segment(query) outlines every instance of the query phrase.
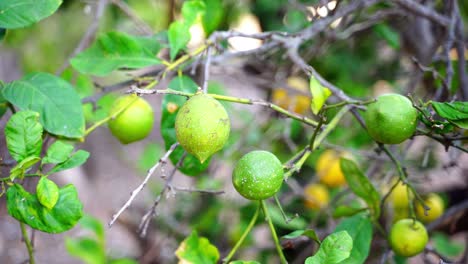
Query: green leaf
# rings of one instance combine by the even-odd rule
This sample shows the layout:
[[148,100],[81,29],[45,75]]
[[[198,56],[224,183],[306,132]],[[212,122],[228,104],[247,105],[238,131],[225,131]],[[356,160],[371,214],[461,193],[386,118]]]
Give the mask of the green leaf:
[[[176,137],[175,128],[174,129],[176,116],[181,106],[187,101],[185,97],[169,94],[164,96],[161,106],[162,107],[161,126],[161,133],[165,143],[166,151],[177,141]],[[206,170],[209,165],[209,159],[202,164],[194,155],[187,154],[182,165],[179,169],[182,173],[191,176],[195,176]],[[193,80],[186,76],[181,76],[173,79],[168,86],[171,89],[184,92],[194,93],[198,90],[198,85]],[[173,164],[177,164],[184,152],[183,148],[179,146],[170,156],[170,158]]]
[[30,110],[38,112],[40,116],[40,121],[46,130],[52,134],[72,138],[79,138],[84,135],[85,125],[81,102],[77,93],[69,83],[53,75],[46,73],[33,73],[25,76],[20,80],[15,81],[8,84],[2,90],[3,96],[11,103],[24,110]]
[[216,263],[219,259],[219,252],[217,248],[209,242],[207,238],[202,237],[198,237],[197,232],[193,231],[190,236],[185,239],[179,246],[175,253],[179,260],[181,262],[189,264],[189,263],[198,264],[212,264]]
[[321,242],[315,231],[311,229],[306,229],[308,230],[297,230],[290,233],[282,237],[284,239],[293,239],[301,236],[305,236],[310,238],[317,242],[319,244],[321,244]]
[[0,3],[0,27],[11,29],[25,27],[37,22],[51,15],[58,9],[62,2],[61,0],[2,0]]
[[207,35],[209,35],[217,29],[218,29],[222,22],[225,14],[225,9],[221,0],[205,0],[205,4],[206,6],[204,14],[202,16],[202,22],[204,30]]
[[39,157],[43,142],[42,140],[43,126],[38,122],[39,116],[38,112],[29,111],[19,111],[10,118],[5,127],[5,134],[7,147],[13,159],[20,162],[27,157]]
[[318,114],[318,113],[323,106],[325,102],[331,94],[331,91],[327,88],[322,86],[316,78],[312,76],[310,79],[309,86],[312,95],[311,108],[311,109],[314,114]]
[[376,189],[365,175],[361,171],[356,164],[352,161],[344,158],[340,158],[340,165],[348,185],[355,195],[363,199],[367,204],[371,212],[374,219],[378,219],[380,215],[380,196]]
[[336,207],[333,213],[333,217],[336,218],[348,216],[352,216],[367,209],[368,208],[358,208],[352,207],[345,205],[340,205]]
[[50,210],[43,206],[38,200],[36,196],[28,192],[19,184],[14,184],[13,186],[9,187],[6,194],[7,196],[7,209],[9,214],[16,219],[38,230],[49,233],[60,233],[71,229],[78,221],[82,216],[82,205],[78,198],[76,188],[72,185],[67,185],[59,190],[59,199],[53,208]]
[[275,206],[271,206],[267,205],[268,209],[270,213],[271,219],[275,226],[281,228],[289,230],[301,230],[306,228],[308,224],[308,223],[304,218],[300,217],[296,217],[291,220],[292,221],[286,222],[282,213],[279,208]]
[[349,218],[344,219],[336,228],[334,232],[347,231],[353,241],[353,246],[349,257],[339,264],[357,264],[366,263],[366,260],[369,254],[373,233],[372,224],[370,219],[363,214],[359,214]]
[[42,164],[56,164],[61,163],[67,160],[72,152],[74,148],[74,146],[63,141],[59,140],[58,140],[48,147],[46,154],[42,161]]
[[400,49],[400,34],[385,23],[379,23],[381,24],[376,24],[373,28],[376,33],[386,41],[389,45],[395,49]]
[[87,264],[101,264],[106,263],[106,258],[105,251],[104,247],[100,243],[93,239],[89,238],[73,239],[66,237],[65,240],[65,245],[68,252],[71,255],[78,258]]
[[[4,28],[0,28],[0,41],[3,40],[7,32],[8,31]],[[0,111],[0,118],[2,114]]]
[[115,70],[123,68],[136,69],[142,68],[148,66],[160,64],[161,60],[156,57],[156,53],[160,50],[160,46],[155,39],[131,36],[121,32],[109,32],[100,36],[89,48],[73,57],[70,62],[73,67],[82,73],[100,76],[104,76]]
[[190,40],[191,36],[189,30],[189,26],[183,22],[181,21],[174,21],[174,22],[170,24],[168,31],[168,36],[170,51],[170,59],[173,60],[181,49],[182,49],[187,45]]
[[8,101],[6,100],[5,99],[2,94],[1,91],[3,87],[3,85],[1,81],[0,82],[0,119],[3,116],[6,111],[8,107]]
[[351,251],[353,247],[353,241],[350,235],[345,231],[342,231],[331,234],[324,239],[318,251],[315,255],[310,257],[306,259],[305,264],[337,264],[346,259],[350,256]]
[[84,215],[79,222],[80,226],[85,229],[91,230],[94,234],[95,233],[98,239],[101,243],[104,243],[105,235],[104,227],[103,226],[101,222],[97,219],[89,215]]
[[48,175],[62,171],[76,167],[80,166],[80,165],[84,164],[89,157],[90,153],[86,151],[82,150],[79,150],[76,152],[63,162],[58,164],[47,173],[47,175]]
[[460,255],[464,250],[466,246],[462,243],[455,241],[451,241],[449,237],[446,235],[442,233],[435,233],[431,235],[431,237],[433,241],[435,250],[444,256],[449,257],[456,257]]
[[41,177],[36,187],[36,191],[38,200],[43,206],[50,210],[51,209],[55,206],[59,198],[59,188],[54,182],[50,180],[46,177]]
[[205,11],[205,4],[203,1],[197,0],[189,0],[191,1],[186,1],[183,3],[182,10],[182,15],[184,19],[185,24],[189,26],[191,26],[196,20],[199,15],[203,15]]
[[468,129],[468,102],[431,102],[432,105],[437,114],[444,118],[448,121],[459,127],[464,129]]
[[10,179],[13,180],[18,177],[21,178],[23,178],[26,171],[30,168],[35,164],[40,161],[40,158],[35,156],[31,156],[24,159],[16,165],[10,170]]

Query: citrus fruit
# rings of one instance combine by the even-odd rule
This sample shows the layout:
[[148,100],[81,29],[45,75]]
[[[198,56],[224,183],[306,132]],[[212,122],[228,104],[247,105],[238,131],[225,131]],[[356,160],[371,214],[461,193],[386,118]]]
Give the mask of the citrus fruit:
[[378,97],[376,102],[369,104],[365,113],[364,117],[369,135],[376,141],[385,144],[398,144],[404,141],[413,135],[416,129],[417,123],[417,118],[418,114],[416,109],[412,105],[411,101],[407,98],[398,94],[385,94]]
[[389,197],[392,204],[394,208],[405,209],[403,208],[408,208],[410,202],[413,198],[413,194],[412,194],[411,190],[409,190],[407,186],[400,181],[397,185],[393,190]]
[[308,81],[301,77],[297,76],[290,76],[286,81],[287,85],[293,89],[286,89],[281,87],[273,89],[272,95],[272,99],[273,103],[279,106],[284,109],[293,111],[299,114],[304,114],[310,107],[311,101],[311,97],[303,94],[308,91],[309,87]]
[[108,122],[108,126],[112,134],[123,144],[128,144],[142,139],[148,136],[152,129],[154,121],[153,111],[151,105],[144,99],[133,94],[120,97],[112,104],[109,113],[110,116],[118,114]]
[[437,194],[433,193],[430,193],[424,200],[425,204],[430,208],[427,212],[427,215],[425,215],[424,208],[422,204],[416,201],[415,204],[416,215],[418,219],[425,223],[428,223],[433,221],[441,216],[444,212],[444,202],[442,198]]
[[340,158],[342,157],[353,158],[347,153],[339,153],[333,150],[325,150],[319,157],[316,164],[316,169],[317,175],[320,180],[320,182],[330,187],[338,187],[346,184],[345,178],[340,166]]
[[389,237],[389,242],[393,250],[397,255],[405,257],[411,257],[421,253],[424,249],[428,241],[428,234],[426,229],[424,225],[420,222],[416,220],[406,218],[398,221],[392,226]]
[[216,152],[222,149],[228,139],[230,131],[230,122],[229,117],[225,109],[217,100],[205,94],[198,94],[193,96],[182,106],[177,114],[175,122],[176,139],[180,144],[188,153],[192,154],[202,163],[210,157]]
[[250,152],[242,157],[238,162],[233,170],[232,179],[233,184],[238,193],[247,199],[252,200],[262,200],[273,196],[281,187],[283,180],[284,173],[282,164],[275,155],[267,151],[260,151],[259,150]]
[[328,190],[324,185],[320,184],[310,184],[305,187],[304,191],[305,205],[307,208],[314,209],[319,209],[325,207],[329,202],[329,194]]

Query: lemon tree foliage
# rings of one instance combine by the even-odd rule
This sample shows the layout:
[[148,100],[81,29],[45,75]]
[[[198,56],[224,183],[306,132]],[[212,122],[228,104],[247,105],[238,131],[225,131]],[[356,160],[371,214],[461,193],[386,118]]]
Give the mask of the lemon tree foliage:
[[218,249],[210,243],[208,239],[203,237],[199,237],[196,231],[193,231],[179,246],[175,253],[179,260],[184,263],[203,264],[212,264],[217,263],[220,257]]
[[20,162],[29,157],[39,157],[43,142],[42,138],[43,128],[39,121],[39,115],[37,112],[29,111],[20,111],[13,115],[7,123],[5,127],[5,133],[7,146],[12,158],[19,162]]
[[320,245],[320,247],[316,254],[306,259],[305,264],[337,264],[349,258],[351,251],[353,247],[353,241],[351,237],[347,231],[340,231],[330,235],[326,237]]
[[1,92],[4,98],[9,102],[22,110],[29,110],[39,113],[39,120],[46,131],[54,135],[72,138],[79,138],[84,136],[85,124],[80,98],[73,87],[67,82],[60,78],[48,73],[33,73],[25,76],[21,79],[7,84],[2,88]]
[[341,262],[339,264],[354,264],[365,263],[370,251],[371,244],[373,236],[373,228],[371,220],[366,215],[358,214],[351,217],[343,219],[335,229],[334,232],[346,231],[352,239],[353,243],[352,249],[349,257]]
[[161,62],[156,56],[161,46],[155,37],[147,37],[133,36],[120,32],[110,32],[101,35],[93,45],[84,51],[76,55],[70,62],[74,68],[83,73],[99,76],[104,76],[115,70],[122,69],[138,69],[148,66],[160,64]]
[[14,29],[29,26],[51,15],[58,9],[62,2],[62,0],[2,0],[0,3],[0,28]]

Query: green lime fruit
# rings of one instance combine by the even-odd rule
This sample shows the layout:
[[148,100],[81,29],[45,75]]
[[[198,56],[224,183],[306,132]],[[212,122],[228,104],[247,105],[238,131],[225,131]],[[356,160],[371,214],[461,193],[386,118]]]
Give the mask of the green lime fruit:
[[284,175],[282,164],[275,155],[267,151],[252,151],[242,157],[235,166],[232,177],[233,184],[238,193],[247,199],[252,200],[263,200],[272,196],[279,190],[282,184]]
[[153,109],[147,101],[140,97],[134,94],[120,97],[114,102],[110,109],[109,114],[110,116],[117,114],[115,117],[108,122],[108,126],[112,134],[123,144],[128,144],[143,139],[148,136],[152,129],[154,121]]
[[389,241],[392,248],[395,253],[400,256],[407,257],[411,257],[416,255],[422,252],[428,242],[428,234],[426,229],[424,225],[420,222],[416,220],[406,218],[398,221],[392,226],[390,233]]
[[417,123],[417,118],[418,114],[416,109],[412,105],[411,101],[407,98],[398,94],[386,94],[378,97],[376,102],[369,104],[364,115],[365,120],[369,134],[375,141],[386,144],[398,144],[404,141],[413,135],[416,129]]
[[181,146],[189,153],[193,155],[202,163],[210,157],[216,152],[222,149],[228,139],[230,131],[230,122],[228,114],[222,105],[212,97],[205,94],[198,94],[191,97],[180,109],[176,116],[175,125],[176,137]]

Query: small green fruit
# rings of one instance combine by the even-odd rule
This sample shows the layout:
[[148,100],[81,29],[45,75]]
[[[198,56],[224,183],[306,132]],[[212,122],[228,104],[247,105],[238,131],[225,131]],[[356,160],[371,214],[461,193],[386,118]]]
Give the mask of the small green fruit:
[[230,122],[229,117],[225,109],[217,100],[205,94],[198,94],[191,97],[180,109],[176,117],[175,126],[176,136],[177,140],[180,144],[188,153],[192,154],[199,159],[202,164],[205,161],[216,152],[222,149],[228,139],[230,131]]
[[235,166],[232,177],[232,181],[235,188],[242,196],[250,200],[263,200],[272,196],[279,190],[282,184],[284,175],[282,164],[274,154],[266,151],[252,151],[242,157]]
[[112,134],[123,144],[128,144],[142,139],[148,136],[152,129],[154,121],[153,111],[151,105],[147,103],[147,101],[133,94],[131,95],[123,96],[117,99],[110,108],[109,115],[114,115],[120,111],[123,111],[108,122],[108,126]]
[[411,257],[421,253],[424,249],[428,241],[428,234],[426,229],[424,225],[419,221],[407,218],[397,221],[392,227],[390,232],[389,241],[392,248],[395,254],[405,257]]
[[417,118],[418,114],[416,109],[412,105],[411,101],[407,98],[398,94],[386,94],[378,97],[376,102],[369,104],[365,113],[364,117],[367,127],[369,135],[378,142],[386,144],[398,144],[404,141],[413,135],[416,129],[417,123]]

